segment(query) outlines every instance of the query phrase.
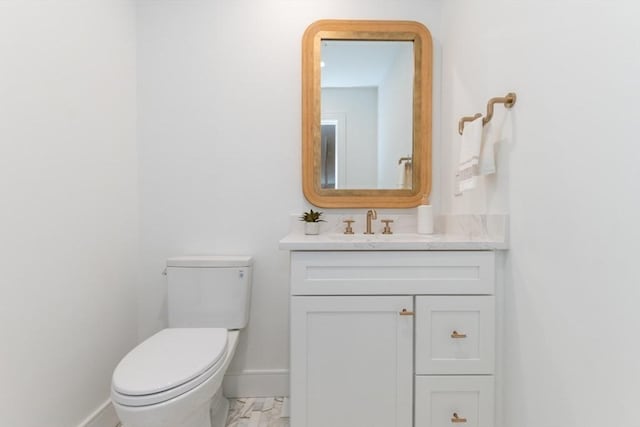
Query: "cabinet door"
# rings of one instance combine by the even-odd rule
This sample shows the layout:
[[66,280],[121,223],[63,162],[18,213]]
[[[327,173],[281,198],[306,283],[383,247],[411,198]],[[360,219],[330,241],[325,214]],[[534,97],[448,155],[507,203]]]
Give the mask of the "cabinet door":
[[472,427],[494,427],[494,376],[416,376],[415,427],[453,427],[457,426]]
[[297,296],[291,298],[291,427],[412,427],[413,359],[412,343],[413,337],[413,315],[400,313],[413,311],[413,298],[409,296]]
[[494,370],[495,327],[494,318],[494,296],[417,296],[416,301],[416,374],[492,374]]

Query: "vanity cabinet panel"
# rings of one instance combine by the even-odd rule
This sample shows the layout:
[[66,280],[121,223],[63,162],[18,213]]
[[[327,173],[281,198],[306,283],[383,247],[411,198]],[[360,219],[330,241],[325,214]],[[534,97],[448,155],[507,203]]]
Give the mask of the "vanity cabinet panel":
[[415,393],[415,427],[449,427],[453,426],[476,427],[494,427],[494,378],[490,376],[416,376]]
[[494,293],[495,259],[492,251],[308,251],[291,252],[291,295],[391,295],[396,294],[417,295],[421,294],[440,295],[462,294],[477,295],[490,295]]
[[412,427],[413,383],[413,316],[405,314],[413,311],[413,296],[294,296],[291,301],[291,427]]
[[416,374],[492,374],[494,370],[495,327],[494,322],[494,296],[417,296],[415,325],[416,329]]

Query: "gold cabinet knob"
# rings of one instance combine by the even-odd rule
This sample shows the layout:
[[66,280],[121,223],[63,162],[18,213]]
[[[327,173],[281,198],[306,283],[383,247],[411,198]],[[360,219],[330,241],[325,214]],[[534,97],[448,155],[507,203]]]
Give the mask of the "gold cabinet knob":
[[451,338],[455,339],[466,338],[467,336],[467,335],[463,333],[459,333],[459,332],[455,330],[450,334]]
[[452,423],[466,423],[467,421],[467,419],[462,417],[459,417],[457,413],[453,413],[451,420]]
[[408,316],[412,315],[410,316],[414,315],[414,312],[406,309],[401,309],[403,310],[398,313],[401,315]]

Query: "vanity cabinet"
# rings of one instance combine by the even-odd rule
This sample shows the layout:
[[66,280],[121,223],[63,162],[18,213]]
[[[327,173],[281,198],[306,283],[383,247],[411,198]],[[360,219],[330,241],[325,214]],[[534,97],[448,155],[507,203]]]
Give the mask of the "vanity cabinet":
[[493,251],[291,251],[291,369],[290,373],[291,427],[438,427],[457,425],[468,427],[494,427],[495,261]]

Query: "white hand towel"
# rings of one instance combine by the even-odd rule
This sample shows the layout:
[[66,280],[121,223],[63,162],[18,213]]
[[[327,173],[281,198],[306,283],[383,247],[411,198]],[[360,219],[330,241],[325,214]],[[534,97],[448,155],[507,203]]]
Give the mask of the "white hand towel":
[[397,188],[402,189],[411,189],[412,185],[412,164],[411,160],[401,160],[398,165],[398,175]]
[[495,138],[489,137],[489,132],[484,132],[479,162],[479,175],[487,175],[492,174],[496,172],[495,163],[495,159],[494,146],[496,142]]
[[483,128],[482,117],[480,116],[474,120],[465,124],[461,140],[459,163],[456,173],[456,196],[460,195],[465,191],[475,188],[477,184],[477,177],[479,174],[479,167],[480,155],[482,144]]
[[404,189],[405,187],[405,183],[406,175],[404,161],[403,163],[402,161],[398,163],[397,170],[398,175],[397,176],[397,188],[400,189]]
[[502,144],[508,142],[509,136],[513,133],[510,120],[504,120],[501,122],[489,123],[484,129],[483,134],[483,138],[479,166],[479,175],[489,175],[497,172],[495,154],[498,147]]
[[504,136],[506,127],[508,134],[509,122],[508,121],[501,123],[490,123],[483,129],[483,139],[479,164],[479,175],[489,175],[497,172],[495,159],[496,145],[506,141],[505,140]]

